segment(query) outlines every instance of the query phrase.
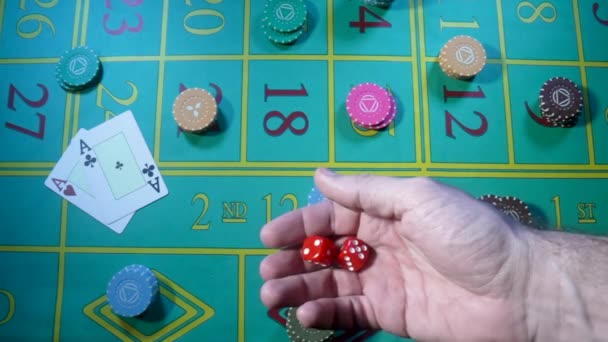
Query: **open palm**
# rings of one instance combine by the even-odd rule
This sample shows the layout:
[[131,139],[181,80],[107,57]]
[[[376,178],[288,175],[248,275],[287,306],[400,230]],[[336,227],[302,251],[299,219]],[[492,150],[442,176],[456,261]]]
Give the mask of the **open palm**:
[[[293,211],[274,220],[262,229],[261,237],[266,246],[283,250],[265,258],[260,267],[261,275],[266,282],[261,289],[262,301],[269,307],[301,306],[297,315],[305,325],[317,327],[382,329],[401,336],[408,336],[419,340],[514,341],[525,340],[528,334],[525,318],[525,302],[528,274],[528,248],[519,235],[522,228],[487,205],[458,190],[428,179],[421,178],[403,179],[367,176],[338,176],[321,169],[315,176],[317,185],[330,201]],[[322,269],[302,261],[297,246],[309,235],[320,235],[337,237],[354,235],[368,243],[376,251],[366,267],[359,274],[337,269]]]

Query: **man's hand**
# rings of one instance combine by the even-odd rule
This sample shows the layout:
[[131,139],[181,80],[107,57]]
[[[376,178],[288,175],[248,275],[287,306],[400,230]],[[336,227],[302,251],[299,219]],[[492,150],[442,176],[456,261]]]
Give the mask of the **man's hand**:
[[[284,249],[266,258],[260,266],[264,284],[261,291],[262,301],[271,308],[299,306],[298,317],[305,325],[318,327],[383,329],[401,336],[408,336],[421,341],[524,341],[530,338],[526,319],[531,253],[524,228],[487,204],[477,200],[459,190],[426,178],[403,179],[368,176],[338,176],[327,170],[319,170],[315,176],[317,187],[330,200],[288,213],[272,221],[261,230],[261,239],[267,247]],[[376,251],[367,267],[358,274],[338,269],[320,269],[302,261],[297,247],[309,235],[341,236],[354,235],[368,243]]]

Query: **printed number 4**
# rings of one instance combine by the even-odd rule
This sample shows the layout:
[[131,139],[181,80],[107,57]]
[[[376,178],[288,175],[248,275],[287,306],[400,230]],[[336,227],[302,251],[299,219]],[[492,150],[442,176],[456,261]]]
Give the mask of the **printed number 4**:
[[[381,16],[373,12],[364,6],[359,6],[359,21],[351,21],[349,25],[352,27],[359,28],[360,33],[365,33],[367,28],[374,28],[383,27],[388,28],[392,27],[391,23],[382,18]],[[366,12],[378,20],[379,21],[366,21]]]

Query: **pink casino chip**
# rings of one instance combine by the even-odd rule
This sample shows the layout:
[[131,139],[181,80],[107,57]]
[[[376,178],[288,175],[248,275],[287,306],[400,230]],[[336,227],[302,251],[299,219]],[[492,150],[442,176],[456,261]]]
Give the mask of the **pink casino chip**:
[[377,125],[369,127],[369,128],[377,130],[382,129],[388,126],[395,119],[397,111],[396,102],[396,101],[393,95],[389,93],[389,95],[391,102],[391,109],[388,117],[380,123]]
[[391,95],[382,87],[373,83],[363,83],[352,88],[346,99],[346,109],[352,121],[356,124],[365,127],[375,126],[380,124],[391,115]]

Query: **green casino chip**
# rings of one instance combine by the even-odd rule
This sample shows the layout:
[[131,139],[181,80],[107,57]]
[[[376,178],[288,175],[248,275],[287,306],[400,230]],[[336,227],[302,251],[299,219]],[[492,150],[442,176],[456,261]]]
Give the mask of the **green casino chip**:
[[304,32],[304,28],[303,26],[297,30],[292,32],[280,32],[273,30],[270,23],[266,23],[263,27],[264,33],[267,38],[271,41],[278,44],[286,45],[294,43]]
[[283,33],[292,32],[300,30],[306,21],[307,15],[307,11],[306,6],[303,0],[267,0],[264,13],[266,19],[268,19],[270,25],[273,30]]
[[287,320],[286,325],[287,333],[289,337],[292,342],[322,342],[331,341],[334,334],[334,330],[322,330],[304,327],[298,320],[296,316],[296,307],[290,307],[287,311]]
[[363,2],[365,5],[383,8],[389,8],[393,1],[391,0],[364,0]]
[[68,51],[60,58],[56,68],[56,74],[58,82],[62,83],[73,89],[86,87],[94,81],[99,73],[101,64],[95,51],[85,46],[81,46]]

